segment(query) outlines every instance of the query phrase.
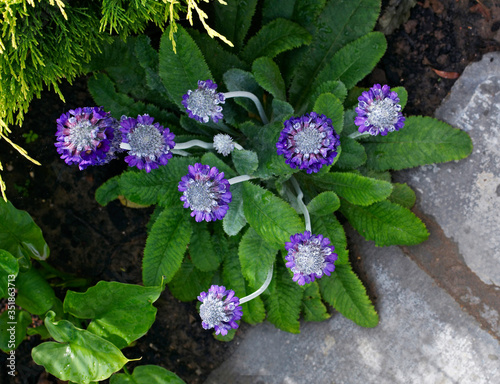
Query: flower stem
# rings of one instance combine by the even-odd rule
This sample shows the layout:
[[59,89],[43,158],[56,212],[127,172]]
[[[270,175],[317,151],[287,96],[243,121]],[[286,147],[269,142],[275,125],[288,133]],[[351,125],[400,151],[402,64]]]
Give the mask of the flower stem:
[[244,175],[240,175],[242,176],[237,176],[228,180],[229,184],[231,185],[250,180],[255,178],[254,176]]
[[253,94],[249,92],[245,91],[233,91],[235,92],[230,92],[224,93],[225,100],[226,99],[227,99],[235,97],[244,97],[248,98],[252,100],[256,106],[262,121],[265,125],[269,123],[269,122],[264,112],[262,105],[257,97]]
[[273,264],[272,264],[268,272],[268,274],[265,281],[261,287],[258,290],[251,294],[241,299],[240,299],[239,303],[242,304],[251,300],[257,297],[264,292],[267,288],[272,278],[273,274]]
[[176,143],[175,147],[173,147],[177,150],[181,150],[190,148],[194,146],[203,147],[201,148],[208,149],[212,149],[214,144],[210,143],[204,142],[200,140],[192,140],[182,143]]
[[297,202],[304,215],[306,230],[310,232],[311,232],[311,225],[310,216],[306,206],[303,201],[303,193],[296,179],[292,176],[290,180],[291,180],[293,186],[297,194]]
[[355,139],[359,137],[370,135],[370,133],[368,132],[355,132],[353,133],[347,137],[354,139]]

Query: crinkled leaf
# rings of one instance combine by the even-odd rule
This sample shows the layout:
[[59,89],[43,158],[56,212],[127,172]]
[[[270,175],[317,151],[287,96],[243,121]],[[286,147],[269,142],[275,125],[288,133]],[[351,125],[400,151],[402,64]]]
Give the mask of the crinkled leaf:
[[283,52],[311,42],[312,38],[311,34],[305,29],[298,24],[285,19],[276,19],[267,24],[255,35],[249,39],[240,56],[247,61],[252,62],[256,59],[263,56],[273,58]]
[[307,285],[304,291],[302,301],[302,311],[305,321],[322,321],[328,319],[331,315],[327,311],[327,309],[323,303],[320,295],[318,283],[315,281]]
[[314,105],[313,111],[319,114],[324,114],[326,117],[331,119],[333,127],[337,134],[341,134],[343,127],[343,117],[344,113],[342,104],[340,100],[334,95],[330,93],[324,93],[319,96],[316,101]]
[[342,82],[337,80],[336,81],[330,80],[332,81],[327,81],[319,85],[313,92],[312,96],[310,100],[309,107],[308,109],[312,109],[314,105],[320,95],[326,93],[332,94],[336,97],[342,102],[344,101],[347,95],[347,90],[345,86]]
[[256,10],[257,0],[233,0],[222,4],[215,2],[213,6],[215,10],[215,25],[214,29],[225,37],[234,44],[236,51],[239,51],[247,34],[251,24],[252,18]]
[[174,373],[169,371],[162,367],[157,365],[142,365],[135,368],[132,374],[124,373],[117,373],[110,377],[110,384],[184,384],[186,383]]
[[154,322],[157,310],[152,304],[157,300],[162,291],[162,287],[150,287],[114,282],[101,281],[83,293],[68,291],[64,301],[64,311],[78,318],[92,320],[86,330],[111,342],[120,349],[124,348],[137,339],[145,335]]
[[221,262],[221,256],[215,252],[210,232],[207,227],[207,223],[205,222],[200,223],[196,222],[192,222],[192,233],[189,246],[189,252],[192,261],[196,268],[204,272],[213,271],[217,269]]
[[211,152],[206,152],[201,159],[201,163],[205,165],[209,165],[211,167],[216,167],[220,172],[224,172],[225,179],[228,179],[237,176],[237,173],[227,164],[213,153]]
[[169,26],[161,38],[159,54],[159,74],[170,98],[182,111],[186,111],[182,103],[182,97],[189,89],[193,90],[197,88],[198,80],[214,79],[205,61],[201,52],[196,44],[189,34],[179,25],[178,29],[174,35],[174,39],[176,43],[176,53],[173,49],[172,42],[169,37],[170,28]]
[[414,167],[421,165],[464,159],[472,152],[473,146],[470,137],[466,132],[430,117],[413,116],[406,119],[405,125],[400,131],[391,133],[386,136],[375,136],[364,138],[362,143],[365,147],[368,157],[368,164],[370,168],[380,171],[392,169],[397,170]]
[[233,236],[239,233],[239,232],[247,223],[244,213],[243,207],[242,184],[236,184],[231,186],[232,200],[230,204],[229,203],[229,208],[223,220],[223,229],[229,236]]
[[[252,93],[260,100],[262,100],[263,92],[259,85],[256,81],[252,73],[244,71],[240,69],[235,68],[227,71],[223,76],[224,83],[229,91],[244,91]],[[241,106],[246,110],[258,117],[258,111],[254,103],[250,99],[242,97],[236,97],[232,99],[237,104]]]
[[293,107],[288,103],[277,99],[273,99],[272,104],[273,113],[271,121],[273,122],[277,122],[282,123],[286,120],[290,118],[294,113]]
[[319,194],[314,198],[307,204],[307,208],[310,214],[320,216],[327,215],[332,213],[337,210],[340,206],[340,201],[338,197],[334,192],[330,191],[326,191]]
[[334,246],[334,253],[336,253],[338,257],[334,265],[345,264],[349,263],[349,258],[347,248],[347,242],[344,229],[342,225],[333,214],[331,215],[315,216],[314,214],[311,218],[311,223],[315,234],[321,234],[330,240],[330,244]]
[[33,258],[39,260],[43,260],[47,259],[50,253],[49,248],[43,237],[42,231],[34,222],[30,215],[25,211],[16,209],[10,202],[6,202],[0,198],[0,249],[4,249],[17,258]]
[[209,286],[213,276],[214,272],[203,272],[196,268],[194,264],[189,259],[185,259],[182,263],[180,268],[172,279],[168,284],[168,286],[172,294],[179,300],[186,302],[196,300],[197,296]]
[[334,191],[339,196],[344,198],[353,204],[362,205],[369,205],[375,202],[386,199],[390,194],[392,190],[392,185],[387,182],[366,177],[353,173],[348,173],[334,172],[310,178],[319,187],[325,189]]
[[326,276],[318,280],[322,296],[331,305],[344,316],[361,326],[370,328],[376,326],[379,320],[376,312],[370,300],[362,283],[352,270],[350,265],[338,265],[330,277]]
[[243,275],[251,287],[258,289],[264,282],[267,276],[267,272],[275,260],[278,249],[265,242],[251,226],[243,236],[240,243],[238,253]]
[[45,320],[45,325],[56,342],[45,342],[32,349],[33,360],[39,365],[43,365],[47,371],[61,380],[87,384],[94,381],[100,381],[108,378],[113,373],[119,370],[129,361],[114,344],[88,331],[77,328],[71,323],[65,320],[54,322],[54,313],[50,311]]
[[258,84],[275,98],[285,101],[286,97],[285,83],[280,72],[278,65],[269,57],[260,57],[253,62],[252,69],[253,74]]
[[382,201],[365,207],[353,205],[346,201],[342,201],[340,210],[344,216],[346,216],[350,223],[365,239],[375,241],[375,246],[404,245],[413,245],[418,244],[424,241],[428,238],[429,234],[425,226],[419,218],[406,208],[388,201]]
[[54,304],[56,299],[54,290],[35,268],[31,267],[28,271],[19,273],[15,281],[18,292],[16,300],[16,304],[33,314],[42,315],[50,309],[51,309]]
[[9,252],[3,249],[0,249],[0,298],[8,297],[7,296],[9,285],[9,280],[11,284],[10,288],[15,288],[15,277],[18,275],[19,269],[18,259],[17,259]]
[[393,190],[390,196],[389,196],[388,200],[392,202],[400,205],[406,208],[411,209],[414,205],[416,201],[416,196],[414,191],[406,184],[394,183],[393,186]]
[[342,169],[355,169],[366,163],[367,157],[364,147],[354,139],[347,137],[342,137],[341,140],[342,154],[338,160],[335,164],[335,168]]
[[159,285],[163,282],[168,283],[173,277],[181,265],[182,260],[191,236],[190,211],[183,208],[179,200],[179,205],[171,206],[162,211],[153,225],[146,242],[143,261],[143,282],[145,286]]
[[105,206],[110,202],[118,198],[118,196],[122,194],[120,186],[120,181],[121,175],[117,175],[109,179],[96,190],[95,197],[96,200],[100,205]]
[[233,163],[237,171],[241,175],[251,175],[257,170],[259,163],[257,155],[255,152],[247,150],[234,150],[232,153],[232,157]]
[[403,87],[393,87],[395,88],[391,88],[391,90],[397,93],[400,100],[399,104],[400,104],[403,110],[405,108],[408,98],[408,94],[405,88]]
[[243,187],[244,209],[245,216],[248,222],[263,239],[272,246],[279,248],[283,248],[286,241],[289,241],[291,235],[304,231],[304,225],[297,212],[284,201],[274,195],[270,192],[249,182],[245,182]]
[[[32,322],[31,316],[28,312],[15,309],[16,310],[6,310],[0,314],[0,350],[6,353],[10,353],[11,350],[16,350],[26,336],[27,328]],[[10,339],[12,334],[15,339]],[[14,328],[14,334],[10,333]]]

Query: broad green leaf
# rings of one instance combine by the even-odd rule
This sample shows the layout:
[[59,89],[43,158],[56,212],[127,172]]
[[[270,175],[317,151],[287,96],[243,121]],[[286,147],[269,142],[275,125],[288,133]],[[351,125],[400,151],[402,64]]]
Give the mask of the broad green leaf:
[[33,258],[39,260],[44,260],[48,258],[50,252],[48,246],[43,237],[41,229],[36,225],[30,215],[25,211],[16,209],[10,202],[6,202],[0,198],[0,249],[4,249],[17,258]]
[[174,39],[176,43],[176,48],[177,52],[174,52],[172,42],[169,37],[169,32],[171,27],[168,27],[161,38],[159,54],[159,74],[170,98],[183,112],[185,108],[182,104],[182,97],[189,89],[193,90],[197,88],[198,80],[214,79],[197,45],[188,33],[180,25],[174,35]]
[[173,277],[181,265],[182,260],[191,236],[191,226],[190,222],[189,211],[183,208],[180,201],[178,205],[169,207],[162,211],[152,227],[151,231],[147,239],[144,251],[143,266],[143,282],[145,286],[159,285],[163,282],[168,283]]
[[286,241],[289,241],[291,235],[304,231],[304,225],[297,212],[284,201],[274,195],[270,192],[249,182],[245,182],[243,187],[244,209],[245,216],[248,222],[263,239],[272,246],[279,248],[283,248]]
[[224,336],[220,334],[217,335],[213,334],[213,336],[217,341],[226,342],[232,341],[234,338],[237,330],[235,329],[230,329],[226,335]]
[[0,298],[7,297],[9,284],[12,292],[15,288],[15,277],[18,275],[19,269],[18,259],[17,259],[9,252],[3,249],[0,249]]
[[27,312],[9,308],[0,314],[0,350],[8,354],[13,350],[17,349],[26,336],[28,326],[31,325],[32,321],[31,315]]
[[321,234],[330,240],[330,244],[334,246],[334,253],[336,253],[338,257],[334,265],[345,264],[349,263],[349,258],[347,248],[347,241],[344,229],[343,227],[333,214],[331,215],[318,216],[314,215],[310,218],[314,234]]
[[222,160],[213,153],[211,152],[206,152],[201,159],[201,163],[204,165],[208,165],[212,167],[216,167],[219,171],[224,173],[225,178],[228,179],[237,176],[237,173],[228,165]]
[[392,190],[392,185],[387,182],[366,177],[353,173],[348,173],[334,172],[310,178],[319,187],[325,189],[334,191],[338,195],[353,204],[360,205],[369,205],[375,202],[386,199],[390,194]]
[[241,265],[242,273],[248,282],[250,287],[257,289],[263,284],[267,276],[267,272],[274,263],[278,249],[270,245],[263,240],[251,226],[243,236],[240,243],[238,252]]
[[324,93],[319,96],[314,105],[313,111],[319,114],[324,114],[328,118],[332,119],[332,124],[334,129],[337,134],[341,134],[343,127],[344,119],[343,115],[344,115],[342,103],[337,97],[330,93]]
[[243,205],[242,186],[241,184],[236,184],[231,186],[232,200],[230,204],[227,212],[223,219],[223,228],[226,233],[230,236],[235,236],[247,223],[246,219],[244,215]]
[[307,208],[310,214],[320,216],[327,215],[332,213],[337,210],[340,206],[340,201],[338,197],[334,192],[330,191],[326,191],[319,194],[314,198],[307,204]]
[[280,72],[278,65],[269,57],[260,57],[253,62],[252,69],[253,74],[258,84],[275,98],[284,101],[286,100],[286,94],[285,83]]
[[179,300],[186,302],[196,300],[200,293],[209,287],[214,273],[212,272],[203,272],[196,268],[194,264],[189,259],[185,259],[182,263],[180,268],[172,279],[168,284],[168,286],[172,294]]
[[104,380],[120,369],[129,361],[114,344],[88,331],[77,328],[71,323],[65,320],[54,322],[54,313],[50,311],[45,320],[45,325],[56,342],[45,342],[32,349],[32,357],[36,364],[44,366],[47,371],[61,380],[87,384],[91,382]]
[[267,320],[280,329],[292,333],[299,333],[299,318],[303,294],[303,288],[293,281],[289,272],[284,265],[278,262],[275,268],[272,280],[268,288],[263,294],[264,302],[268,315]]
[[364,36],[340,49],[334,56],[331,61],[327,63],[325,67],[314,80],[313,89],[325,82],[331,80],[339,80],[343,82],[348,90],[350,89],[371,72],[385,52],[387,47],[387,43],[383,34],[379,32],[372,32]]
[[328,319],[331,315],[327,311],[325,306],[321,300],[321,296],[319,291],[319,287],[317,281],[315,281],[307,285],[304,291],[302,301],[302,312],[306,321],[322,321]]
[[113,177],[109,179],[96,190],[95,197],[96,200],[100,205],[105,206],[110,202],[118,198],[118,196],[122,194],[120,186],[120,181],[121,175]]
[[221,262],[221,256],[215,252],[210,232],[207,227],[207,223],[205,222],[200,223],[196,222],[192,222],[192,233],[189,248],[189,253],[194,266],[201,271],[205,272],[217,270]]
[[282,123],[286,120],[290,118],[294,113],[293,107],[288,103],[277,99],[273,99],[272,102],[273,115],[272,116],[271,122],[277,122]]
[[19,273],[15,281],[18,292],[15,303],[32,314],[41,315],[45,314],[54,304],[56,299],[54,291],[52,287],[48,283],[34,267],[31,267],[28,271]]
[[[252,93],[260,100],[262,100],[263,92],[259,85],[256,81],[252,73],[244,71],[240,69],[235,68],[227,71],[223,76],[224,83],[229,91],[233,92],[236,91],[244,91]],[[242,97],[236,97],[232,99],[237,104],[241,106],[254,115],[258,116],[258,111],[254,103],[250,99]]]
[[346,201],[342,201],[340,210],[344,216],[346,216],[350,223],[365,239],[375,241],[375,246],[404,245],[413,245],[418,244],[424,241],[428,238],[429,234],[424,224],[409,210],[397,204],[392,203],[388,201],[382,201],[365,207],[353,205]]
[[214,29],[225,37],[234,44],[236,51],[239,51],[250,27],[253,15],[254,15],[257,3],[257,0],[232,0],[223,5],[216,1],[213,6],[215,10],[215,25]]
[[68,291],[64,301],[64,311],[80,319],[92,319],[87,328],[88,331],[112,343],[119,349],[124,348],[137,339],[145,335],[154,322],[157,310],[152,304],[157,300],[162,291],[162,287],[150,287],[114,282],[101,281],[83,293]]
[[399,104],[400,104],[403,110],[405,108],[408,98],[408,94],[405,88],[403,87],[395,87],[391,89],[391,90],[397,93],[400,100]]
[[[243,311],[243,315],[242,319],[247,323],[252,325],[257,324],[263,322],[266,316],[266,312],[264,304],[261,297],[257,297],[243,304],[242,303]],[[249,295],[255,291],[247,286],[247,291]]]
[[309,103],[310,107],[307,109],[309,110],[313,108],[314,104],[320,95],[326,93],[332,94],[343,103],[347,95],[347,90],[345,86],[341,81],[336,80],[334,81],[327,81],[321,84],[314,90],[311,98]]
[[[347,1],[329,1],[319,16],[317,23],[318,29],[309,48],[303,52],[301,64],[296,67],[292,84],[290,90],[290,103],[298,109],[307,101],[313,90],[311,79],[315,79],[325,66],[330,62],[337,51],[347,44],[370,32],[374,27],[380,11],[380,0],[351,0]],[[331,78],[329,80],[337,80]]]
[[362,283],[352,270],[350,265],[338,265],[330,277],[326,276],[318,280],[323,299],[333,306],[339,312],[344,316],[361,326],[370,328],[376,326],[379,320],[376,312],[370,300]]
[[264,56],[269,58],[273,58],[283,52],[311,42],[312,38],[311,34],[305,29],[298,24],[285,19],[276,19],[267,24],[254,36],[249,39],[240,56],[247,61],[252,62],[256,59]]
[[117,373],[110,377],[110,384],[186,384],[183,380],[178,377],[175,373],[171,372],[160,366],[154,365],[142,365],[135,368],[132,374],[124,373]]
[[375,170],[382,171],[391,169],[398,170],[429,164],[463,159],[471,153],[473,148],[472,142],[468,134],[445,123],[430,117],[412,116],[407,119],[403,128],[386,136],[372,136],[362,140],[368,156],[368,165]]
[[236,169],[240,175],[251,175],[257,170],[259,163],[257,155],[255,152],[247,150],[234,150],[232,153],[232,157],[233,163]]
[[342,134],[341,143],[343,143],[343,141],[344,137],[348,136],[356,132],[358,132],[358,127],[354,123],[357,114],[355,110],[356,107],[353,107],[353,108],[345,110],[344,113],[344,128]]
[[393,190],[391,194],[388,199],[388,200],[392,202],[400,205],[406,208],[411,209],[414,205],[416,201],[416,196],[414,191],[406,184],[394,183],[393,186]]
[[182,204],[180,200],[181,193],[178,190],[178,184],[183,176],[188,175],[188,166],[196,163],[199,159],[191,157],[176,157],[169,160],[168,164],[153,170],[148,173],[144,170],[138,172],[132,171],[122,173],[120,180],[120,187],[121,191],[126,198],[135,203],[143,205],[160,204],[158,205],[166,206]]
[[338,160],[335,164],[335,168],[342,169],[355,169],[361,166],[366,162],[367,158],[364,147],[354,139],[347,137],[342,137],[341,140],[342,154]]

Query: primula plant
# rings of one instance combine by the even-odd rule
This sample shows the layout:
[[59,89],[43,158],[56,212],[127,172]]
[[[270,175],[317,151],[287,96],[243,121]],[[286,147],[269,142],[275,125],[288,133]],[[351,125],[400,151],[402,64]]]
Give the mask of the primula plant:
[[[380,11],[380,0],[301,0],[277,1],[235,0],[223,7],[215,4],[214,27],[235,44],[233,49],[196,31],[179,27],[174,39],[178,51],[174,52],[168,29],[163,35],[157,52],[146,36],[115,42],[103,55],[102,69],[89,80],[89,89],[99,107],[74,109],[59,119],[56,146],[68,164],[77,163],[81,167],[104,164],[112,157],[123,158],[131,168],[100,186],[95,197],[102,206],[120,196],[136,204],[156,206],[149,225],[142,266],[144,286],[154,288],[166,282],[172,294],[182,301],[198,300],[202,326],[228,341],[241,320],[254,325],[266,319],[284,331],[299,333],[299,318],[317,322],[331,317],[325,303],[362,327],[375,327],[379,318],[362,284],[351,267],[343,225],[348,224],[377,246],[418,244],[429,237],[424,224],[411,211],[416,195],[406,184],[392,183],[390,171],[465,158],[473,148],[468,134],[432,118],[404,116],[407,94],[403,88],[378,83],[362,88],[357,85],[371,71],[385,52],[386,42],[382,33],[372,31]],[[253,18],[257,8],[263,13]]]

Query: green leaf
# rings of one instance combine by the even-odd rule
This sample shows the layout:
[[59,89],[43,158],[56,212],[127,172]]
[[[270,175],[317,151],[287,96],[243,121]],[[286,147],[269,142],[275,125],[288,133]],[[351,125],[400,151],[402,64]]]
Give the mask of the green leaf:
[[99,281],[94,287],[90,287],[86,292],[82,293],[67,291],[64,303],[64,311],[80,319],[92,319],[87,328],[88,331],[111,342],[119,349],[125,348],[137,339],[145,335],[154,322],[157,310],[152,304],[158,299],[162,291],[162,287],[147,287],[116,282]]
[[253,74],[258,84],[275,98],[284,101],[286,100],[286,94],[285,83],[281,75],[278,65],[269,57],[260,57],[253,62],[252,69]]
[[325,82],[331,80],[341,80],[345,85],[347,89],[350,89],[371,72],[385,52],[387,47],[387,43],[383,34],[379,32],[372,32],[348,44],[338,51],[332,59],[318,75],[314,80],[313,89]]
[[356,275],[352,270],[350,265],[338,265],[330,277],[326,276],[318,280],[321,292],[323,298],[345,317],[353,321],[360,326],[371,328],[376,326],[379,320],[376,312],[366,293],[364,286]]
[[230,329],[226,335],[224,336],[221,334],[215,335],[215,333],[214,332],[213,336],[217,341],[226,342],[232,341],[234,338],[237,330],[235,329]]
[[273,112],[271,122],[277,122],[282,123],[286,120],[290,118],[294,113],[293,107],[288,103],[275,98],[275,99],[272,100],[272,108]]
[[401,105],[401,109],[403,110],[407,103],[408,98],[408,94],[405,88],[403,87],[395,87],[390,90],[397,93],[400,100],[399,104]]
[[344,116],[343,107],[341,101],[334,95],[329,93],[325,93],[320,95],[316,101],[314,105],[313,111],[319,114],[324,114],[326,117],[331,119],[333,127],[337,134],[341,134],[343,127],[344,119],[343,114]]
[[7,297],[9,285],[9,281],[11,290],[15,289],[15,278],[18,274],[19,270],[18,258],[17,260],[11,253],[5,250],[0,249],[0,298]]
[[309,32],[298,24],[285,19],[276,19],[267,24],[254,36],[250,38],[242,52],[241,57],[248,62],[252,62],[257,58],[265,56],[269,58],[273,58],[283,52],[311,42],[312,38]]
[[364,147],[354,139],[347,137],[342,137],[341,140],[342,155],[340,156],[338,160],[335,164],[335,168],[342,169],[355,169],[361,166],[366,162],[367,158]]
[[389,196],[388,200],[392,202],[400,205],[406,208],[411,209],[414,205],[416,201],[416,196],[414,191],[406,184],[394,183],[393,186],[393,190],[390,196]]
[[[330,62],[337,51],[347,44],[370,32],[374,27],[380,11],[380,0],[350,0],[348,1],[329,1],[321,13],[317,22],[318,29],[309,48],[303,52],[301,64],[296,67],[292,84],[290,90],[290,96],[291,104],[295,106],[297,110],[306,103],[314,88],[311,79],[315,79],[325,66]],[[337,80],[333,77],[326,80]]]
[[143,266],[143,281],[145,286],[159,285],[163,282],[168,283],[173,277],[181,265],[182,260],[191,236],[191,225],[189,221],[189,214],[187,210],[183,208],[181,203],[177,206],[169,207],[162,211],[152,227],[151,231],[147,239],[144,251]]
[[424,224],[409,210],[397,204],[392,203],[388,201],[382,201],[366,207],[351,205],[346,201],[342,201],[340,210],[344,216],[346,216],[352,226],[364,237],[368,240],[374,240],[376,246],[401,245],[413,245],[418,244],[426,240],[429,235]]
[[283,248],[286,241],[289,241],[291,235],[304,231],[304,225],[297,212],[284,201],[274,195],[270,192],[249,182],[245,182],[243,187],[244,209],[245,216],[248,222],[263,239],[272,246],[279,248]]
[[240,175],[251,175],[257,170],[259,163],[257,155],[255,152],[247,150],[234,150],[232,153],[232,159],[235,167],[237,171]]
[[85,384],[106,379],[113,373],[119,370],[129,361],[114,344],[88,331],[77,328],[69,321],[63,320],[53,322],[55,314],[50,311],[45,319],[45,325],[56,342],[45,342],[32,349],[32,357],[36,364],[43,365],[49,373],[64,381],[70,381]]
[[180,268],[172,279],[168,284],[168,286],[172,294],[179,300],[186,302],[195,300],[199,294],[209,286],[214,274],[213,272],[203,272],[196,268],[194,264],[189,259],[185,259],[182,263]]
[[189,89],[193,90],[197,88],[198,80],[205,80],[213,78],[211,73],[197,45],[188,33],[180,26],[174,36],[177,52],[173,51],[172,42],[169,37],[170,26],[164,33],[161,39],[159,54],[159,74],[166,89],[171,101],[178,105],[182,112],[186,109],[182,104],[182,97]]
[[340,201],[338,197],[334,192],[330,191],[325,191],[327,192],[320,193],[307,204],[307,208],[310,214],[313,215],[321,216],[330,214],[339,209],[340,205]]
[[35,224],[30,215],[26,212],[15,208],[10,202],[6,202],[0,198],[0,248],[10,252],[15,258],[33,258],[39,260],[44,260],[48,258],[50,252],[48,246],[43,237],[41,229]]
[[[262,100],[263,92],[259,85],[256,81],[252,73],[244,71],[240,69],[235,68],[227,71],[223,76],[224,83],[229,91],[246,91],[252,93],[260,100]],[[232,99],[237,104],[241,106],[254,115],[258,115],[258,111],[253,102],[247,98],[241,97],[236,97]]]
[[315,281],[306,286],[303,294],[302,305],[302,312],[306,321],[322,321],[328,319],[331,315],[327,311],[325,306],[321,300],[318,283]]
[[349,258],[347,248],[347,241],[344,229],[343,227],[333,214],[331,215],[318,216],[314,215],[311,218],[311,222],[314,233],[322,234],[322,235],[330,240],[330,244],[334,246],[334,253],[337,253],[338,258],[334,265],[345,264],[349,263]]
[[120,178],[120,185],[121,191],[126,198],[135,203],[145,205],[158,204],[164,206],[176,205],[181,204],[180,199],[181,194],[178,190],[178,184],[183,176],[188,175],[188,166],[197,162],[198,158],[188,157],[176,157],[169,160],[168,165],[155,169],[148,173],[144,170],[137,172],[135,171],[123,172]]
[[364,138],[362,143],[365,147],[368,157],[368,166],[375,170],[382,171],[391,169],[398,170],[429,164],[463,159],[471,153],[473,148],[472,141],[467,133],[459,129],[454,128],[446,123],[437,120],[430,117],[412,116],[407,119],[403,128],[386,136],[375,136]]
[[240,232],[240,231],[247,223],[246,219],[244,215],[243,205],[242,186],[241,184],[236,184],[231,186],[232,200],[230,204],[227,212],[223,219],[223,228],[226,233],[230,236],[234,236]]
[[[204,165],[208,165],[212,167],[216,167],[220,172],[224,172],[226,180],[227,179],[237,176],[237,173],[228,165],[222,160],[213,153],[211,152],[206,152],[201,159],[201,163]],[[186,173],[187,175],[187,170]]]
[[251,24],[252,18],[255,12],[257,0],[233,0],[223,5],[216,2],[213,6],[215,10],[215,30],[226,37],[230,41],[234,44],[236,51],[239,51],[247,34]]
[[265,242],[251,226],[243,236],[240,243],[238,252],[241,265],[242,273],[248,282],[250,286],[256,289],[260,287],[264,282],[267,276],[267,272],[274,263],[278,249]]
[[280,329],[292,333],[299,333],[299,318],[303,294],[303,289],[297,283],[293,281],[288,270],[282,264],[278,262],[275,268],[272,280],[268,288],[264,293],[264,302],[268,315],[267,320]]
[[353,173],[348,173],[334,172],[310,178],[319,187],[325,189],[334,191],[338,195],[353,204],[360,205],[369,205],[375,202],[386,199],[390,194],[392,190],[392,185],[387,182],[366,177]]
[[221,262],[221,256],[215,252],[210,232],[208,230],[206,222],[200,223],[196,222],[192,224],[192,233],[189,247],[189,251],[193,264],[201,271],[205,272],[217,270]]
[[332,94],[343,103],[346,98],[347,94],[347,90],[344,84],[340,81],[336,80],[337,81],[327,81],[319,85],[313,92],[312,96],[310,100],[310,107],[307,109],[309,110],[313,108],[314,104],[320,95],[326,93]]
[[16,350],[26,336],[27,328],[32,322],[31,316],[28,312],[15,309],[7,309],[0,314],[0,348],[4,353],[10,354],[10,351]]
[[100,205],[105,206],[110,202],[118,198],[118,196],[122,194],[120,186],[120,179],[121,175],[117,175],[109,179],[96,190],[95,197],[96,200]]
[[137,366],[134,370],[132,374],[124,373],[117,373],[110,377],[110,384],[186,384],[183,380],[178,377],[175,373],[171,372],[160,366],[154,365],[144,365],[142,366]]
[[45,314],[54,304],[56,299],[54,290],[35,268],[31,267],[28,271],[19,273],[15,281],[18,292],[15,303],[32,314],[41,315]]

